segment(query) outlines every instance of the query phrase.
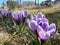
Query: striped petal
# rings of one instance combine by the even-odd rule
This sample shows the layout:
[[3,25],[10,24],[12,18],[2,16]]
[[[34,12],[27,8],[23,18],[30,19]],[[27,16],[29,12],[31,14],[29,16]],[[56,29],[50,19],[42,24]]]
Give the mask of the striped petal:
[[31,20],[35,20],[36,22],[36,15],[34,14],[30,16]]
[[22,13],[23,17],[27,17],[28,13],[28,10],[24,9],[26,10],[22,10]]
[[36,17],[37,19],[37,21],[41,20],[46,17],[45,16],[45,15],[40,12],[39,12]]
[[43,19],[39,22],[39,24],[45,31],[48,31],[49,25],[48,19],[45,18]]
[[56,29],[56,26],[53,22],[51,25],[50,23],[49,30],[46,32],[51,36],[55,33]]
[[30,19],[27,19],[26,22],[28,25],[30,23]]
[[29,25],[30,29],[35,30],[37,30],[38,24],[35,20],[31,20],[28,25]]

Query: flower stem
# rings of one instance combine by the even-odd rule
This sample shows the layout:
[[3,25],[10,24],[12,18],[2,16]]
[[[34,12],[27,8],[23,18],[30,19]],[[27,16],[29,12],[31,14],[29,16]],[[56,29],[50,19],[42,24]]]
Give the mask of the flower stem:
[[42,40],[41,38],[41,45],[44,45],[45,44],[45,40]]
[[38,39],[34,41],[36,41],[35,44],[36,45],[40,45],[40,43],[38,37],[39,37],[36,29],[35,32],[37,36],[36,39]]
[[38,37],[39,37],[36,29],[35,32],[37,36]]

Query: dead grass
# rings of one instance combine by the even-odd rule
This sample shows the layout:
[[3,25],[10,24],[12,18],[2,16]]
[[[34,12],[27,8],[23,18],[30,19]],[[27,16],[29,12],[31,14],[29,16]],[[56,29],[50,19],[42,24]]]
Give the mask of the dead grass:
[[9,39],[10,35],[6,32],[0,32],[0,44],[2,44],[7,40]]
[[55,5],[52,7],[40,9],[29,9],[29,14],[37,13],[38,12],[42,12],[46,14],[49,13],[53,13],[59,11],[60,11],[60,7],[58,3],[57,5]]

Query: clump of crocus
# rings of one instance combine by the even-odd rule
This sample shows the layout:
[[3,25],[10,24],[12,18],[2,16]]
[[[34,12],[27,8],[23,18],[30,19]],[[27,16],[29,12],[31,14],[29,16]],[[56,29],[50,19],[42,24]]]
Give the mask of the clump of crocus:
[[17,12],[13,12],[12,15],[13,19],[16,20],[17,24],[19,24],[21,20],[25,20],[25,19],[28,15],[28,10],[24,10]]
[[49,21],[48,20],[45,16],[45,15],[40,12],[41,13],[39,13],[36,15],[31,15],[31,19],[27,19],[27,21],[26,21],[28,25],[31,30],[38,31],[35,33],[37,33],[40,39],[45,40],[47,39],[55,33],[56,29],[56,25],[53,23],[49,25]]

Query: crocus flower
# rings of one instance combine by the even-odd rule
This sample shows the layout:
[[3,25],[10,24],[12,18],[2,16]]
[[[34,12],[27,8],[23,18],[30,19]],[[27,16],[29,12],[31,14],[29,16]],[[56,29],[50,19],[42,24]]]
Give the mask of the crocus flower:
[[11,15],[12,12],[7,10],[2,10],[1,8],[0,12],[3,17],[6,17],[7,15]]
[[7,10],[1,10],[1,14],[3,17],[7,16],[8,12]]
[[14,20],[15,20],[18,25],[19,25],[19,24],[22,19],[22,13],[20,12],[12,12],[12,15],[11,15]]
[[23,17],[26,18],[28,15],[28,10],[24,9],[26,10],[22,10],[21,12]]
[[37,29],[37,32],[40,38],[44,40],[48,39],[48,38],[54,34],[56,29],[56,25],[53,23],[49,25],[48,28],[46,28],[47,30],[47,31],[44,29],[45,27],[41,27],[40,24]]
[[22,18],[27,17],[28,13],[28,11],[27,10],[23,10],[19,12],[14,12],[13,11],[12,16],[15,20],[24,19]]
[[11,16],[14,17],[12,18],[18,21],[20,21],[22,14],[21,16],[21,12],[13,12]]
[[27,23],[30,29],[37,31],[36,35],[37,33],[39,37],[39,38],[45,40],[47,39],[55,33],[56,29],[56,25],[53,23],[49,25],[49,21],[48,20],[42,13],[38,13],[35,17],[35,15],[31,15],[31,19],[26,21],[28,22]]

